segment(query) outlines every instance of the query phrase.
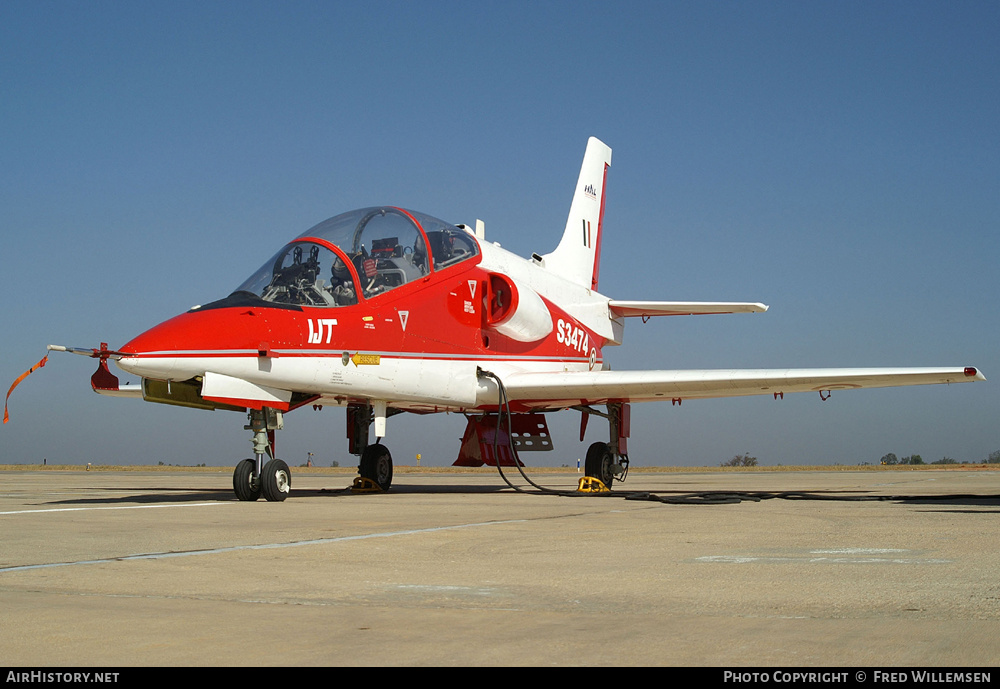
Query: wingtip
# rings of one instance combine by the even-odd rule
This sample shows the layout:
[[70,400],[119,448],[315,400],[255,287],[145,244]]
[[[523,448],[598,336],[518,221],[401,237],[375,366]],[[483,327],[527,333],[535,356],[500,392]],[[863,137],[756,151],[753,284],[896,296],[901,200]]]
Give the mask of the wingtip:
[[977,381],[985,381],[987,380],[982,372],[975,367],[971,366],[964,367],[964,372],[965,376]]

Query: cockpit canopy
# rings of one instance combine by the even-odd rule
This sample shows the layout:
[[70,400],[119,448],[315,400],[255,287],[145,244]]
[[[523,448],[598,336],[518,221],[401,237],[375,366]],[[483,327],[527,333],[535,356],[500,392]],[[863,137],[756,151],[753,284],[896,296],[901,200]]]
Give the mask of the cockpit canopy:
[[267,302],[285,305],[324,307],[344,306],[357,303],[359,290],[362,297],[368,299],[442,269],[474,257],[479,253],[477,241],[466,231],[430,216],[394,207],[374,207],[354,211],[333,217],[311,228],[283,248],[233,293],[250,293]]

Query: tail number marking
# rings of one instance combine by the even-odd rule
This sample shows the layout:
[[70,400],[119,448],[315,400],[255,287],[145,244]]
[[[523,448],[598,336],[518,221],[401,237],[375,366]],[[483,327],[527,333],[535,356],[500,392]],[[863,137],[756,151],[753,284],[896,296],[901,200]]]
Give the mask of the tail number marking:
[[319,344],[324,342],[324,330],[325,332],[325,344],[331,343],[333,330],[333,326],[337,325],[337,319],[325,318],[327,319],[308,319],[309,332],[308,339],[308,343],[313,344]]
[[589,335],[581,328],[566,322],[562,319],[557,320],[557,341],[579,352],[586,354],[589,349]]

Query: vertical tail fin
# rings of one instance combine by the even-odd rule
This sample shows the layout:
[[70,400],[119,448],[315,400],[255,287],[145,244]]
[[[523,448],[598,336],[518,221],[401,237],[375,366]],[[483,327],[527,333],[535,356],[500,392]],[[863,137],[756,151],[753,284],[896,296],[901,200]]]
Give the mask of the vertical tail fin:
[[543,257],[545,268],[551,272],[590,289],[597,290],[602,226],[605,204],[605,184],[612,153],[611,148],[592,136],[588,143],[563,236],[556,249]]

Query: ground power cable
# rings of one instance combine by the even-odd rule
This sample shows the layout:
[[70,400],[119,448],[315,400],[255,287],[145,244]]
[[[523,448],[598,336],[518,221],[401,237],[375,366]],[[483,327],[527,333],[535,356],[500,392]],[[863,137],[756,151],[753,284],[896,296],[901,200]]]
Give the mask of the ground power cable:
[[[536,495],[557,495],[567,497],[613,497],[636,501],[649,501],[680,505],[709,505],[736,504],[744,502],[759,502],[773,499],[790,500],[841,501],[912,501],[916,500],[939,501],[966,499],[1000,501],[1000,496],[988,495],[942,495],[914,496],[829,493],[806,491],[783,491],[771,492],[749,491],[709,491],[693,493],[663,495],[648,491],[607,492],[593,493],[554,489],[539,485],[525,474],[511,435],[512,428],[509,398],[502,380],[492,372],[479,368],[476,375],[493,380],[498,385],[498,401],[496,429],[493,440],[493,453],[500,476],[509,487],[520,493]],[[501,423],[505,423],[508,442],[516,468],[524,480],[537,490],[529,491],[513,484],[503,471],[498,451]]]

